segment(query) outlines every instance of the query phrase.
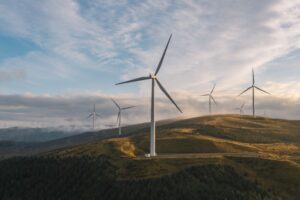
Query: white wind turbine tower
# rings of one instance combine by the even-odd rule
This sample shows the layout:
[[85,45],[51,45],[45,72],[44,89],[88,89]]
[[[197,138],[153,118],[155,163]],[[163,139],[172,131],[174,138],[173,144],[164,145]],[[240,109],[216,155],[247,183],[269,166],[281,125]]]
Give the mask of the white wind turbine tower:
[[127,81],[115,84],[117,85],[126,83],[139,81],[146,80],[150,80],[152,81],[151,96],[151,125],[150,144],[150,155],[148,156],[156,156],[155,141],[155,103],[154,99],[155,93],[154,91],[155,85],[156,82],[157,84],[162,91],[176,107],[181,113],[183,113],[182,112],[175,102],[167,92],[157,78],[157,75],[161,67],[167,50],[172,36],[172,34],[171,34],[168,41],[161,58],[154,74],[151,74],[150,72],[149,76],[141,77]]
[[217,105],[217,104],[213,96],[212,95],[214,91],[216,85],[215,83],[210,93],[202,95],[200,96],[208,96],[209,98],[209,114],[211,114],[211,100],[213,100],[214,104]]
[[95,120],[96,116],[99,117],[101,116],[97,113],[96,112],[96,107],[94,103],[93,111],[94,112],[90,113],[91,114],[87,117],[88,119],[92,117],[92,121],[93,129],[94,131],[95,125]]
[[271,94],[267,92],[268,91],[263,90],[260,88],[256,86],[255,85],[255,81],[254,70],[252,67],[252,86],[251,86],[238,95],[239,96],[246,92],[247,91],[251,89],[252,89],[252,105],[253,117],[255,117],[255,89],[259,90],[267,94]]
[[119,136],[120,135],[122,134],[121,130],[122,126],[121,128],[122,117],[121,119],[122,114],[122,110],[125,110],[136,107],[137,106],[133,106],[125,107],[123,108],[119,106],[115,100],[111,99],[116,106],[117,106],[118,110],[118,115],[117,120],[119,132]]
[[239,107],[235,108],[235,110],[239,110],[240,115],[243,115],[244,113],[244,108],[245,102]]

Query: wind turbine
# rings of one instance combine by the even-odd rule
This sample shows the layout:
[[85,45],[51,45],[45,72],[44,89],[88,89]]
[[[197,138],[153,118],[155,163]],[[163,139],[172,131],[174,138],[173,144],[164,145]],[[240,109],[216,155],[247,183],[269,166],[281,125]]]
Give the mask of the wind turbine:
[[245,102],[239,107],[235,108],[235,110],[239,110],[241,116],[242,115],[244,114],[244,109],[243,111],[245,103]]
[[266,110],[264,110],[263,115],[264,118],[266,118]]
[[154,91],[155,85],[156,82],[157,84],[162,91],[176,107],[181,113],[183,113],[182,112],[175,102],[168,93],[162,85],[157,78],[157,75],[161,67],[167,50],[172,36],[172,34],[171,34],[165,48],[161,58],[156,69],[155,73],[153,74],[150,73],[149,76],[141,77],[127,81],[115,84],[117,85],[132,82],[140,81],[145,80],[150,80],[150,78],[152,83],[151,94],[151,124],[150,143],[150,155],[147,156],[156,156],[155,141],[155,103],[154,99],[155,93]]
[[115,100],[111,99],[116,106],[117,106],[118,110],[118,115],[117,120],[119,131],[119,135],[121,135],[121,116],[122,110],[126,110],[137,106],[123,107],[125,108],[123,108],[119,106]]
[[93,124],[93,129],[94,131],[95,124],[95,120],[96,116],[99,117],[101,116],[97,113],[96,112],[96,107],[94,103],[93,111],[94,112],[90,113],[91,114],[87,117],[88,119],[92,117],[93,122],[92,126]]
[[214,104],[217,105],[217,104],[213,96],[212,95],[216,85],[215,83],[210,93],[202,95],[200,96],[208,96],[209,98],[209,114],[211,114],[211,100],[213,100]]
[[251,89],[252,89],[252,103],[253,117],[255,117],[255,89],[260,90],[260,91],[270,95],[270,93],[264,90],[263,90],[255,85],[255,79],[254,70],[252,67],[252,86],[248,87],[248,88],[238,95],[239,96],[246,92],[247,91]]

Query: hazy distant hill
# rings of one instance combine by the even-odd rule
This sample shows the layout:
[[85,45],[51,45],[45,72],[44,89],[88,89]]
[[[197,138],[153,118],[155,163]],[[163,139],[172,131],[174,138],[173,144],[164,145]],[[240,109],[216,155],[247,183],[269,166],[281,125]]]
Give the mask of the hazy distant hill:
[[14,127],[12,128],[0,129],[0,141],[4,141],[25,142],[43,142],[71,136],[80,133],[79,131],[73,132],[56,130],[48,128],[22,128]]
[[142,124],[125,127],[123,137],[118,137],[116,129],[112,129],[81,134],[52,141],[33,145],[19,149],[18,153],[25,152],[37,153],[39,156],[12,158],[0,161],[0,199],[156,199],[253,199],[288,199],[297,200],[300,195],[300,121],[295,121],[233,115],[223,115],[219,116],[208,116],[176,121],[165,121],[157,126],[157,149],[158,157],[149,159],[144,157],[145,153],[149,152],[149,124]]
[[[104,139],[116,137],[119,137],[118,133],[118,129],[114,128],[112,129],[106,129],[98,131],[81,133],[82,134],[74,133],[67,133],[70,136],[64,137],[66,133],[63,133],[62,132],[61,138],[43,142],[15,142],[10,140],[6,140],[0,141],[0,158],[2,157],[21,156],[32,155],[56,149],[75,146],[81,144],[86,144],[92,142],[98,141]],[[122,132],[123,136],[135,134],[139,133],[139,131],[149,129],[149,123],[142,123],[144,124],[132,125],[123,127]],[[169,124],[175,120],[165,120],[158,122],[158,126],[159,125]]]
[[46,144],[52,141],[76,135],[81,133],[78,131],[72,131],[74,132],[58,130],[47,128],[26,128],[12,127],[14,128],[0,129],[0,157],[8,157],[18,155],[29,155],[37,153],[43,151],[47,146]]

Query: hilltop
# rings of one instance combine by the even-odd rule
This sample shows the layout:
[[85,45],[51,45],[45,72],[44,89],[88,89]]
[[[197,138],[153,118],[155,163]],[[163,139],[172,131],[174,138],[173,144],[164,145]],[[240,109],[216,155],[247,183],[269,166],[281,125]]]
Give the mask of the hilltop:
[[[34,199],[39,199],[50,194],[53,196],[43,199],[54,199],[65,197],[71,199],[96,199],[102,197],[108,199],[226,199],[296,199],[300,194],[300,121],[295,121],[236,115],[219,115],[199,117],[190,119],[166,121],[159,123],[157,130],[157,149],[158,157],[152,158],[145,158],[144,154],[149,152],[149,128],[148,124],[135,125],[124,128],[124,134],[121,138],[116,135],[117,131],[113,129],[91,133],[87,133],[54,141],[58,149],[52,148],[46,151],[39,151],[37,156],[7,159],[0,162],[0,175],[1,184],[0,197],[6,197],[10,194],[14,194],[13,198],[6,199],[17,199],[22,195],[28,195]],[[6,182],[11,180],[19,185],[10,184]],[[24,186],[31,185],[30,189]]]
[[[159,125],[157,129],[157,151],[158,155],[171,154],[198,153],[235,153],[254,152],[259,153],[263,156],[268,156],[277,155],[282,157],[295,156],[299,156],[300,138],[300,121],[295,121],[264,118],[260,117],[254,118],[250,116],[228,115],[219,115],[215,116],[207,116],[169,122]],[[84,144],[64,149],[62,148],[51,153],[62,155],[79,155],[83,154],[88,155],[113,155],[133,157],[140,157],[149,151],[149,129],[146,124],[143,125],[131,126],[124,130],[124,135],[120,138],[112,134],[112,138],[100,138]]]

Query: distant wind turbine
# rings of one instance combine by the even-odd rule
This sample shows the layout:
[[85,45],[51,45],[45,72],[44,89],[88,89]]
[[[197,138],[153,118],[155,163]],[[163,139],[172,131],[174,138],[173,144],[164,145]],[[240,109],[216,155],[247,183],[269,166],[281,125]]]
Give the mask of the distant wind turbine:
[[167,50],[172,36],[172,34],[171,34],[168,41],[161,58],[154,74],[151,74],[150,72],[149,76],[141,77],[127,81],[115,84],[117,85],[132,82],[147,80],[151,79],[152,83],[152,87],[151,92],[152,90],[151,97],[151,125],[150,144],[150,155],[148,156],[156,156],[155,141],[155,103],[154,99],[155,93],[154,91],[155,85],[156,82],[157,84],[162,91],[176,107],[182,114],[182,112],[180,108],[179,108],[175,102],[167,92],[165,89],[156,77],[161,67]]
[[209,98],[209,114],[211,114],[211,100],[213,100],[214,104],[217,105],[217,104],[213,96],[212,95],[216,85],[215,83],[210,93],[202,95],[200,96],[208,96]]
[[96,116],[99,117],[101,116],[97,113],[96,112],[96,107],[94,103],[93,111],[94,112],[90,113],[91,114],[87,117],[88,119],[92,117],[92,121],[93,129],[94,131],[95,125],[95,120]]
[[263,115],[264,118],[266,118],[266,110],[264,110]]
[[245,103],[245,102],[239,107],[235,108],[235,110],[239,110],[240,115],[243,115],[244,113],[244,109],[243,111]]
[[252,103],[253,117],[255,117],[255,89],[259,90],[265,93],[270,95],[270,93],[264,90],[263,90],[255,85],[255,79],[254,70],[252,67],[252,86],[251,86],[238,95],[239,96],[246,92],[247,91],[251,89],[252,89]]
[[122,134],[121,129],[121,122],[122,110],[126,110],[137,106],[133,106],[121,108],[117,103],[115,100],[111,99],[115,105],[116,105],[118,109],[118,113],[117,120],[119,131],[119,135],[120,135]]

